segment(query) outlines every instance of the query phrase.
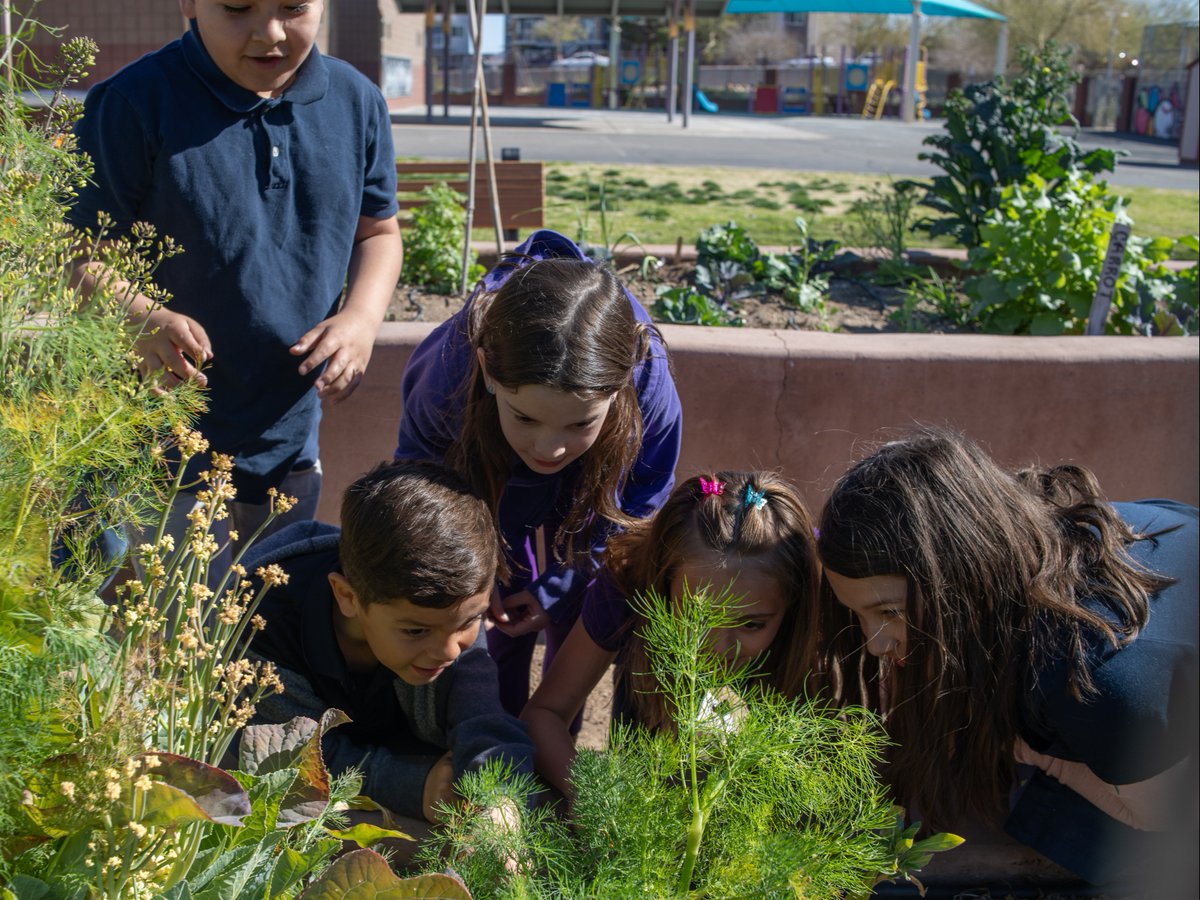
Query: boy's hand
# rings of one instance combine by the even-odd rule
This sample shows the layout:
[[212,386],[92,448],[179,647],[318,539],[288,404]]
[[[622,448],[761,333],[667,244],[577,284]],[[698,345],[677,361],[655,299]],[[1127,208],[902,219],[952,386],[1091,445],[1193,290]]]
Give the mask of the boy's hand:
[[448,752],[434,764],[427,776],[423,791],[422,806],[422,812],[427,821],[434,822],[439,821],[439,814],[437,808],[441,803],[452,804],[457,799],[453,789],[453,770],[450,753]]
[[188,380],[194,380],[202,386],[207,385],[207,378],[197,367],[213,357],[211,343],[203,327],[193,318],[160,307],[151,311],[141,323],[142,334],[134,343],[140,356],[139,371],[144,379],[161,369],[160,387],[170,388]]
[[[521,819],[519,809],[513,801],[505,799],[496,805],[482,810],[481,814],[490,821],[502,831],[512,833],[519,832]],[[520,860],[514,855],[510,854],[506,856],[504,861],[505,869],[509,874],[516,874],[520,869]]]
[[351,395],[358,386],[370,360],[379,323],[370,318],[345,309],[319,324],[301,337],[289,350],[293,355],[306,357],[299,368],[300,376],[306,375],[324,362],[325,369],[315,383],[318,395],[335,403],[342,401]]
[[549,615],[530,591],[520,591],[501,600],[497,592],[493,592],[491,603],[490,612],[497,628],[510,637],[515,637],[540,630],[546,627],[550,621]]

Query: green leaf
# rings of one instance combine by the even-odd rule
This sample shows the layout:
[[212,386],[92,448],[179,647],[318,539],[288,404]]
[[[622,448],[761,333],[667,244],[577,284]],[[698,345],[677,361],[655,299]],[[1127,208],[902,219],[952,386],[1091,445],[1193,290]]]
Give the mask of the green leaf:
[[15,875],[9,883],[5,892],[6,900],[9,896],[15,900],[56,900],[61,894],[45,882],[29,875]]
[[942,852],[961,845],[966,840],[962,837],[951,833],[938,833],[913,844],[912,851],[926,853]]
[[275,861],[270,881],[269,897],[289,896],[293,889],[299,885],[305,877],[325,856],[318,848],[313,848],[308,856],[291,846],[284,846]]
[[378,842],[387,839],[395,839],[413,841],[417,840],[406,833],[393,829],[389,829],[366,823],[359,823],[347,829],[327,829],[328,833],[334,837],[346,841],[352,841],[362,848],[369,847]]
[[434,874],[402,879],[395,874],[383,857],[371,850],[357,850],[339,858],[311,885],[301,895],[302,900],[473,900],[461,881],[450,875]]
[[1029,330],[1031,334],[1041,336],[1056,336],[1065,333],[1065,323],[1061,314],[1054,311],[1036,314],[1031,320]]
[[162,779],[153,781],[149,790],[138,791],[137,809],[129,811],[130,818],[147,825],[173,825],[193,821],[205,821],[238,826],[251,810],[249,798],[237,780],[219,768],[174,754],[157,752],[144,754],[138,757],[143,763],[150,759],[158,759],[158,766],[146,767],[146,772]]

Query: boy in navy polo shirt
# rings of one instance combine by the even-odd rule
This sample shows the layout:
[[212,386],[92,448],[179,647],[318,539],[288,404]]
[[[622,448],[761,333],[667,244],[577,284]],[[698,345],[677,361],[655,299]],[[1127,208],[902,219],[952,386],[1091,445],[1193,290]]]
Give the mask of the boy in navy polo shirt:
[[[267,515],[269,487],[300,498],[288,520],[313,518],[321,485],[317,438],[321,397],[336,402],[354,392],[369,361],[375,337],[399,275],[402,252],[396,216],[394,154],[386,105],[377,88],[347,64],[321,55],[314,47],[324,3],[271,0],[178,0],[192,27],[180,39],[140,59],[90,90],[78,129],[79,145],[95,161],[94,181],[81,191],[68,220],[78,228],[96,231],[101,212],[115,220],[108,238],[128,233],[135,222],[147,221],[181,245],[185,253],[162,262],[154,280],[174,296],[168,305],[156,308],[144,295],[133,296],[127,315],[144,329],[138,344],[142,373],[169,387],[191,378],[208,385],[208,409],[196,424],[215,450],[235,456],[233,529],[248,536]],[[86,293],[107,273],[95,265],[77,273]],[[173,512],[179,530],[185,528],[189,501]]]
[[495,759],[531,776],[534,750],[524,725],[502,708],[495,664],[488,653],[482,625],[500,558],[499,538],[488,506],[456,475],[432,462],[402,462],[383,465],[357,479],[345,492],[341,510],[342,529],[316,521],[294,523],[251,547],[243,561],[251,572],[278,565],[289,577],[269,590],[257,611],[266,622],[251,642],[251,655],[275,663],[285,691],[259,701],[254,721],[282,723],[300,715],[318,720],[331,706],[345,711],[353,721],[330,731],[322,743],[325,760],[335,774],[353,766],[363,774],[362,792],[393,812],[416,821],[403,826],[406,831],[438,818],[437,804],[454,802],[454,783],[464,773]]

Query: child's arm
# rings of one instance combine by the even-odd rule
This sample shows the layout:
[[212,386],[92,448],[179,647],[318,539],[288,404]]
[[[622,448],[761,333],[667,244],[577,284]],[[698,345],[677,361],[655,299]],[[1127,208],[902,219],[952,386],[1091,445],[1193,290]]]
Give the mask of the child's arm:
[[402,261],[402,245],[398,223],[393,214],[380,218],[360,216],[347,276],[346,297],[339,311],[304,334],[289,350],[293,355],[305,357],[298,371],[303,377],[323,363],[325,369],[314,384],[319,395],[336,403],[349,397],[358,386],[369,362],[376,337],[399,277]]
[[615,657],[615,653],[605,650],[594,642],[581,619],[575,624],[537,689],[521,714],[521,719],[528,727],[535,749],[535,764],[540,775],[569,799],[572,795],[569,780],[569,771],[576,754],[575,742],[569,731],[571,723]]
[[509,765],[514,771],[532,774],[534,749],[526,729],[521,722],[504,710],[500,701],[496,665],[488,653],[484,632],[481,627],[475,643],[462,654],[451,669],[439,678],[439,717],[446,734],[456,780],[466,771],[477,769],[489,761],[499,760]]
[[80,291],[86,303],[102,285],[114,296],[124,298],[126,319],[141,331],[134,345],[140,357],[139,372],[144,379],[159,370],[163,370],[163,386],[168,388],[193,378],[201,385],[207,385],[207,379],[199,367],[213,358],[211,343],[204,329],[196,320],[163,307],[141,293],[136,293],[128,282],[116,276],[104,265],[94,262],[78,262],[73,268],[71,281]]

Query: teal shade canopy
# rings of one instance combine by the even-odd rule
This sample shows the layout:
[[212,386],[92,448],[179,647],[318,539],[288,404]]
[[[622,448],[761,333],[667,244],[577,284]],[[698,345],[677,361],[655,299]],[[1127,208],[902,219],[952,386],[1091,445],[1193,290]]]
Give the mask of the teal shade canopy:
[[[729,0],[724,11],[730,14],[770,13],[797,13],[802,12],[912,15],[913,5],[909,0]],[[920,13],[929,16],[980,18],[1006,21],[1006,17],[994,11],[968,0],[920,0]]]

